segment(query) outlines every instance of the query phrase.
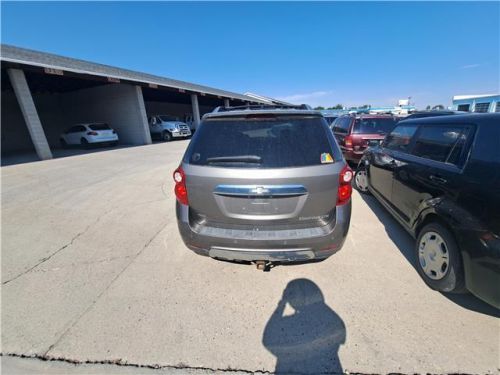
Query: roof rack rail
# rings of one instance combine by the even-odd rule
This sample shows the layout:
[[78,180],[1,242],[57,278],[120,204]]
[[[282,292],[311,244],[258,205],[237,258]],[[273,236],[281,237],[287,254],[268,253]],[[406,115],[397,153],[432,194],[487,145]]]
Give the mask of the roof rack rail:
[[297,105],[292,105],[270,104],[261,104],[257,105],[250,105],[238,106],[228,107],[220,106],[215,108],[211,113],[224,112],[234,111],[251,110],[255,110],[278,109],[286,109],[309,110],[313,110],[310,106],[305,104]]

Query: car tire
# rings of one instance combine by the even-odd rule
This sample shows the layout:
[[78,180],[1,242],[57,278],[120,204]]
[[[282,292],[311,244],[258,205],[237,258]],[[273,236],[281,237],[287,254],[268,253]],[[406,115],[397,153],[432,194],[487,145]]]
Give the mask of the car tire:
[[369,189],[369,183],[368,179],[367,170],[365,166],[361,166],[356,169],[356,171],[353,180],[353,184],[354,186],[360,193],[365,194],[370,194]]
[[172,139],[172,135],[167,131],[163,131],[161,134],[161,140],[164,142],[170,142]]
[[82,136],[80,143],[81,144],[83,148],[88,149],[90,147],[89,143],[86,138],[83,138]]
[[466,292],[462,259],[458,245],[453,235],[449,230],[439,223],[433,222],[423,227],[419,233],[415,247],[416,259],[416,265],[418,273],[429,287],[440,292],[457,293],[461,293]]

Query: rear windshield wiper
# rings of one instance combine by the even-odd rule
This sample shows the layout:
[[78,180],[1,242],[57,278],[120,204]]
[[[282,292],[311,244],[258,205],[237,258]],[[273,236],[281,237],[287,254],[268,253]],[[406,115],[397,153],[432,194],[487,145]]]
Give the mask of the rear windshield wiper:
[[261,163],[262,159],[260,156],[254,155],[240,155],[238,156],[231,156],[211,157],[206,159],[207,163]]

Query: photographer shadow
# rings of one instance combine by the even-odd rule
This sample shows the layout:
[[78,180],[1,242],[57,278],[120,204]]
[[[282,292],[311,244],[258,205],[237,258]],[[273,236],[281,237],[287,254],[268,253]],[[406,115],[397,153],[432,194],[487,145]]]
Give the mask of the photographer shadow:
[[[346,339],[346,330],[344,322],[330,307],[325,304],[322,292],[315,283],[307,279],[295,279],[289,283],[285,289],[276,309],[267,323],[263,336],[263,344],[277,359],[275,372],[279,374],[287,374],[298,373],[302,374],[333,373],[343,373],[341,364],[338,355],[339,346],[344,344]],[[285,315],[287,304],[294,313]]]

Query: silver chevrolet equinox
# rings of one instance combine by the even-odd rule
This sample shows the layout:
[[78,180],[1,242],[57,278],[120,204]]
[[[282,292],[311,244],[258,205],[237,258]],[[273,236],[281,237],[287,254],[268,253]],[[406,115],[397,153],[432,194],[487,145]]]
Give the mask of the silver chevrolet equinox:
[[181,236],[186,246],[198,254],[225,260],[256,263],[258,269],[265,269],[274,264],[324,260],[341,248],[348,232],[351,214],[352,172],[346,163],[332,133],[320,112],[311,110],[306,106],[248,106],[219,108],[205,115],[188,148],[179,167],[174,172],[177,220]]

